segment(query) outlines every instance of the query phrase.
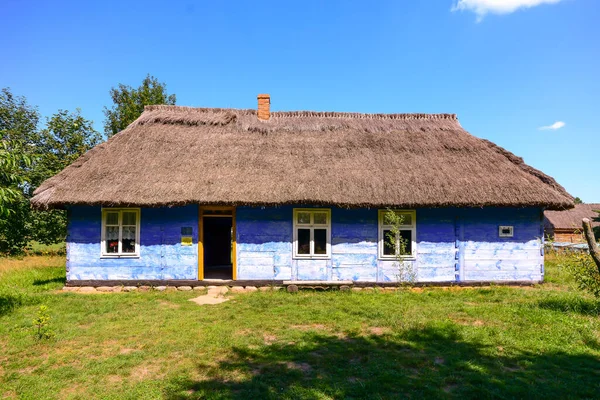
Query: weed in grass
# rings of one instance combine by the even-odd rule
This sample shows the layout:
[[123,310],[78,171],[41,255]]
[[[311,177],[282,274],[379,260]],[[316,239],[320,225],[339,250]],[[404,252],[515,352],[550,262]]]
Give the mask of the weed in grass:
[[33,320],[34,330],[34,336],[37,340],[48,339],[54,338],[55,334],[50,328],[51,317],[49,313],[48,307],[45,305],[41,305],[38,310],[37,317]]

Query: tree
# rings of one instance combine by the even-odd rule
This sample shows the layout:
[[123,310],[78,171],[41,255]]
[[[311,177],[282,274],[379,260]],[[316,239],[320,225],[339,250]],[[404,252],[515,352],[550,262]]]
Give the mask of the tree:
[[383,217],[383,224],[389,227],[384,239],[384,245],[394,256],[396,262],[397,274],[397,281],[401,284],[409,284],[417,281],[417,272],[412,262],[406,260],[405,256],[410,256],[409,245],[409,240],[403,235],[403,231],[406,231],[406,223],[412,222],[404,220],[411,217],[404,215],[400,212],[388,208]]
[[31,189],[35,190],[42,182],[58,173],[71,164],[79,157],[102,141],[102,136],[93,127],[93,122],[86,119],[81,115],[81,110],[77,108],[75,112],[70,112],[66,110],[60,110],[55,114],[47,119],[46,128],[40,131],[36,139],[36,161],[30,174]]
[[5,253],[16,253],[20,252],[27,242],[28,216],[30,211],[28,201],[23,194],[23,188],[26,182],[22,173],[22,167],[28,167],[31,163],[31,159],[24,151],[21,143],[17,141],[10,141],[2,139],[0,142],[0,254]]
[[2,139],[0,142],[0,218],[6,218],[15,213],[14,205],[23,198],[20,186],[24,184],[23,176],[19,170],[22,165],[29,166],[31,160],[22,150],[22,146],[17,142],[9,142],[8,140]]
[[39,114],[36,108],[29,105],[24,97],[18,97],[13,95],[9,88],[3,88],[0,92],[0,229],[0,253],[13,253],[21,251],[28,240],[28,233],[30,208],[25,194],[28,187],[28,175],[31,171],[34,155],[37,130],[39,119]]
[[148,75],[142,82],[141,86],[136,89],[124,84],[119,84],[117,88],[111,88],[110,94],[113,104],[111,109],[104,107],[104,113],[106,117],[104,125],[105,134],[109,137],[123,130],[136,119],[140,116],[144,109],[145,105],[165,104],[172,105],[176,104],[176,94],[167,95],[166,83],[160,83],[154,76]]
[[28,145],[33,144],[34,135],[37,130],[40,116],[37,108],[29,105],[24,97],[15,97],[10,90],[10,88],[3,88],[0,92],[0,139],[10,142],[17,142],[26,150]]
[[579,197],[575,197],[574,202],[576,204],[583,204],[583,202]]
[[[29,183],[27,197],[31,197],[35,189],[45,180],[55,175],[71,164],[79,157],[95,146],[102,142],[102,135],[93,129],[93,122],[82,117],[80,108],[73,112],[65,110],[60,110],[47,120],[46,128],[40,131],[37,138],[35,162],[29,176]],[[62,210],[50,210],[48,211],[32,211],[29,218],[30,230],[30,238],[44,244],[53,244],[64,240],[66,235],[66,212]]]
[[37,109],[29,105],[24,97],[15,97],[8,87],[0,90],[0,137],[2,141],[0,147],[0,212],[4,216],[10,214],[10,218],[0,218],[0,253],[20,253],[31,239],[47,244],[64,241],[66,232],[66,214],[63,210],[37,211],[30,209],[29,200],[35,190],[43,181],[59,172],[102,140],[101,135],[93,129],[92,123],[81,116],[80,110],[72,112],[61,110],[47,120],[45,129],[38,130],[39,116]]

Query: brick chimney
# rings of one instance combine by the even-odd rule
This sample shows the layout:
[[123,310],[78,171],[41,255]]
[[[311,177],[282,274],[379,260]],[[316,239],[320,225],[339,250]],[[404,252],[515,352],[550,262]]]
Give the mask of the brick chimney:
[[270,95],[268,94],[260,94],[257,96],[258,102],[258,119],[261,120],[269,120],[270,118]]

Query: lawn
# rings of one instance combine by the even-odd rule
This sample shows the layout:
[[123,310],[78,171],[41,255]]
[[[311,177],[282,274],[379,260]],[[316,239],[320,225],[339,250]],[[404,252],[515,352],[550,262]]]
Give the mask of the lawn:
[[[552,257],[545,263],[548,283],[534,287],[496,287],[469,289],[418,289],[387,293],[357,292],[260,292],[228,295],[232,300],[218,305],[200,306],[188,301],[199,292],[165,292],[90,294],[60,292],[64,282],[64,257],[38,256],[21,259],[0,259],[0,398],[123,398],[212,399],[249,398],[329,399],[352,398],[600,398],[600,308],[597,300],[575,289],[560,264],[561,258]],[[55,338],[36,341],[32,322],[41,304],[48,306]]]

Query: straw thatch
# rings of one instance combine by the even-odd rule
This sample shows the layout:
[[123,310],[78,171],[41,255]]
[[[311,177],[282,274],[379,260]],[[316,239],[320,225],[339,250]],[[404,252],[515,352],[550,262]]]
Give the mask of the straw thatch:
[[589,204],[576,204],[574,208],[570,210],[558,211],[544,211],[544,224],[547,231],[557,230],[566,231],[582,231],[582,218],[589,218],[593,227],[600,227],[600,203],[591,203]]
[[323,112],[273,112],[269,121],[257,120],[256,110],[206,109],[171,106],[147,106],[143,114],[126,129],[90,151],[59,174],[43,183],[35,193],[31,203],[38,208],[62,207],[66,205],[149,206],[182,205],[191,203],[245,205],[315,204],[355,207],[399,206],[404,207],[479,206],[538,206],[556,209],[572,207],[573,198],[549,176],[524,164],[522,159],[487,141],[472,136],[461,127],[454,114],[366,114]]

